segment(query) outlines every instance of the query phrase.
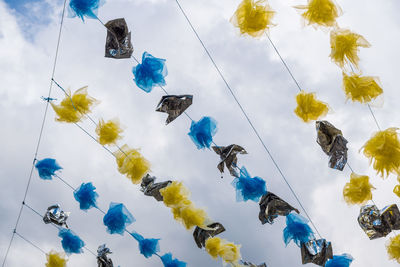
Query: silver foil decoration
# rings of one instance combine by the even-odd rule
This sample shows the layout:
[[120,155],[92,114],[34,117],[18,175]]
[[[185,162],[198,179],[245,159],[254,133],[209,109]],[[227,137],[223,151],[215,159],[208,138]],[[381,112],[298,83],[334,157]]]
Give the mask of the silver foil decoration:
[[131,41],[131,34],[128,29],[128,27],[124,18],[115,19],[107,22],[105,26],[107,29],[107,34],[105,48],[105,57],[120,59],[125,58],[130,58],[133,52],[133,47]]
[[387,206],[381,210],[381,217],[384,222],[393,230],[400,230],[400,212],[397,205],[396,204],[392,204],[392,205]]
[[343,136],[341,131],[333,126],[332,124],[327,121],[317,121],[316,124],[317,136],[317,142],[321,147],[324,152],[330,157],[329,162],[329,167],[334,169],[343,170],[347,162],[347,150],[348,150],[346,146],[348,142]]
[[264,263],[257,265],[250,262],[246,262],[242,261],[242,263],[244,266],[255,267],[267,267],[266,263]]
[[313,263],[317,265],[324,266],[327,260],[333,258],[333,252],[331,242],[327,242],[325,239],[321,239],[315,240],[316,239],[308,241],[307,243],[302,243],[301,248],[302,264]]
[[97,261],[98,267],[113,267],[113,263],[112,261],[107,255],[112,253],[110,249],[105,246],[107,245],[104,244],[100,246],[99,246],[97,250],[98,255],[97,256]]
[[242,147],[238,145],[234,144],[233,144],[226,147],[220,146],[214,146],[212,147],[215,152],[219,155],[221,160],[217,167],[220,170],[221,174],[224,172],[224,166],[226,165],[231,175],[235,177],[239,177],[239,176],[236,170],[237,166],[237,154],[247,154],[246,150]]
[[299,211],[280,198],[274,194],[270,192],[266,193],[268,194],[263,195],[259,203],[260,209],[259,216],[259,220],[260,220],[262,224],[269,223],[269,224],[273,224],[275,217],[276,219],[279,215],[282,216],[286,216],[294,210],[295,212],[299,213]]
[[169,185],[172,181],[169,180],[164,182],[156,183],[155,184],[156,177],[151,176],[148,174],[142,179],[141,186],[141,191],[147,196],[152,196],[158,201],[163,201],[163,198],[159,191],[160,189],[164,188]]
[[191,95],[165,95],[167,96],[163,96],[157,106],[156,111],[161,112],[167,113],[168,117],[166,121],[166,125],[167,125],[174,120],[179,116],[191,105],[192,105],[193,100],[193,96]]
[[66,221],[67,220],[70,213],[62,211],[58,203],[47,208],[47,210],[43,218],[43,221],[47,224],[52,223],[59,226],[68,228]]
[[225,229],[223,225],[217,222],[207,225],[207,228],[210,228],[210,230],[206,230],[201,228],[197,226],[194,231],[193,234],[194,239],[196,243],[199,248],[205,247],[205,242],[207,238],[213,237],[225,231]]

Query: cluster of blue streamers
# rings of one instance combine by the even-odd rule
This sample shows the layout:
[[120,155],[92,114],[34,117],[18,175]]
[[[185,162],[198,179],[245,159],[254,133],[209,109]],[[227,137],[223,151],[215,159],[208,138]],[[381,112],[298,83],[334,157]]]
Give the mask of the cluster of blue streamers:
[[334,255],[332,259],[328,260],[326,264],[325,263],[325,267],[349,267],[353,260],[354,260],[352,256],[348,254],[344,254],[340,255]]
[[197,122],[192,121],[191,128],[190,126],[190,131],[188,134],[198,149],[201,149],[206,147],[209,148],[213,140],[212,136],[213,137],[216,134],[217,130],[217,121],[210,117],[203,117]]
[[164,265],[164,267],[186,267],[186,263],[178,260],[179,259],[172,259],[172,255],[171,253],[167,253],[161,257],[162,262]]
[[110,203],[110,206],[108,211],[105,215],[103,219],[103,223],[107,228],[107,232],[111,234],[117,233],[123,235],[126,228],[126,227],[135,221],[134,217],[132,215],[126,208],[122,203]]
[[89,209],[93,207],[97,207],[97,205],[96,201],[99,195],[95,192],[96,186],[95,188],[91,182],[88,183],[82,183],[82,184],[78,189],[74,191],[74,197],[80,204],[80,209],[83,210],[87,211]]
[[77,17],[81,18],[84,22],[84,17],[96,19],[97,18],[98,8],[104,4],[106,2],[103,0],[70,0],[69,7],[69,16],[72,17]]
[[139,243],[139,249],[141,254],[148,258],[160,251],[159,242],[160,239],[146,239],[142,236],[139,234],[135,232],[131,233],[131,234]]
[[77,253],[78,254],[83,252],[83,249],[82,249],[85,245],[84,241],[81,240],[78,235],[73,234],[71,230],[67,229],[61,229],[59,232],[58,236],[62,238],[62,239],[61,243],[64,250],[68,255],[73,253]]
[[62,167],[58,165],[58,164],[55,159],[49,158],[45,158],[45,159],[38,161],[35,165],[36,169],[38,170],[39,176],[41,179],[46,180],[52,180],[52,178],[55,174],[55,172],[62,169]]
[[166,85],[165,78],[168,73],[165,62],[167,60],[154,57],[150,54],[145,51],[142,56],[142,63],[137,65],[138,66],[133,67],[132,71],[134,76],[134,80],[137,86],[143,90],[148,93],[152,91],[153,87]]
[[292,213],[286,216],[286,226],[283,233],[283,236],[285,244],[288,245],[291,240],[293,240],[300,248],[302,243],[306,243],[310,240],[315,238],[312,229],[309,227],[307,219],[298,214],[294,213]]
[[261,177],[256,177],[252,178],[247,171],[245,167],[242,167],[240,171],[240,177],[233,180],[232,184],[236,190],[236,197],[237,201],[243,201],[252,200],[258,202],[263,195],[267,193],[266,187],[266,183]]

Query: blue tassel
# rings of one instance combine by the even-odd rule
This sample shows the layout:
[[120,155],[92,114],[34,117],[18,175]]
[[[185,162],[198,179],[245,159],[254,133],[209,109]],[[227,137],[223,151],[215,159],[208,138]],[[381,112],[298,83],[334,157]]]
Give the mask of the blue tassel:
[[214,139],[212,137],[216,134],[217,130],[217,121],[210,117],[203,117],[197,122],[192,121],[191,128],[190,126],[190,131],[188,134],[198,149],[201,149],[206,147],[209,148],[213,140]]
[[83,249],[82,249],[85,245],[84,241],[81,240],[78,235],[73,234],[71,230],[67,229],[61,229],[59,232],[58,236],[62,238],[62,246],[65,252],[69,255],[73,253],[83,253]]
[[108,211],[105,215],[103,219],[103,223],[107,228],[107,232],[111,234],[117,233],[123,235],[126,228],[126,227],[135,221],[134,217],[132,215],[126,208],[122,203],[110,203],[110,206]]
[[164,265],[164,267],[186,267],[186,263],[178,260],[179,259],[172,259],[172,255],[171,253],[167,253],[161,257],[162,262]]
[[131,234],[139,243],[139,249],[141,254],[148,258],[160,251],[159,244],[159,242],[157,242],[161,239],[146,239],[142,236],[139,234],[135,232],[131,233]]
[[353,260],[354,260],[352,256],[348,254],[344,254],[340,255],[334,255],[332,259],[328,260],[326,264],[325,263],[325,267],[349,267]]
[[315,239],[314,234],[312,230],[308,225],[308,220],[300,215],[293,213],[290,214],[286,216],[286,227],[284,230],[284,241],[287,246],[292,239],[300,248],[302,243],[305,243],[312,239]]
[[263,195],[267,193],[266,186],[266,182],[262,178],[258,177],[251,178],[245,167],[242,167],[240,173],[240,177],[233,180],[232,184],[236,190],[236,197],[237,201],[243,201],[252,200],[258,202]]
[[96,199],[97,199],[99,195],[95,192],[96,186],[95,188],[91,182],[87,183],[82,183],[82,185],[75,191],[74,192],[74,197],[80,204],[80,209],[87,211],[89,209],[93,207],[97,207]]
[[97,19],[98,8],[103,5],[105,1],[103,0],[70,0],[69,7],[69,16],[72,17],[78,17],[82,19],[82,21],[84,21],[84,17],[90,18]]
[[167,69],[165,65],[165,59],[155,58],[150,53],[144,52],[142,56],[142,63],[137,65],[138,66],[133,67],[132,71],[134,76],[134,80],[137,86],[143,90],[148,93],[152,91],[153,87],[158,86],[163,86],[167,84],[164,79],[168,73]]
[[39,176],[41,179],[46,180],[52,180],[52,178],[55,174],[55,172],[62,169],[62,167],[58,165],[58,164],[55,159],[47,158],[44,159],[39,161],[35,164],[36,169],[38,170]]

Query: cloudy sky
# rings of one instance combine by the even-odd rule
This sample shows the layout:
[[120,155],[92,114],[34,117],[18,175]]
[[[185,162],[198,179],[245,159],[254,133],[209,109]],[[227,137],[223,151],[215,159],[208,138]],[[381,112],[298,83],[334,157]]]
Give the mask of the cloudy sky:
[[[209,150],[198,150],[187,135],[191,122],[183,115],[168,126],[164,126],[165,114],[153,111],[163,93],[158,87],[147,95],[134,84],[131,69],[136,63],[131,59],[119,60],[104,58],[105,29],[98,21],[67,18],[64,25],[55,80],[72,91],[88,84],[90,94],[101,102],[94,110],[92,116],[97,119],[119,118],[124,126],[124,139],[120,143],[139,149],[152,165],[152,174],[162,180],[171,179],[183,181],[192,193],[191,198],[199,207],[203,207],[212,219],[222,223],[227,230],[221,236],[242,246],[241,251],[244,260],[260,263],[265,261],[270,266],[302,266],[299,248],[292,243],[285,247],[281,237],[285,218],[280,218],[272,225],[261,225],[258,219],[258,204],[253,202],[237,203],[231,177],[227,173],[222,180],[216,166],[220,158]],[[341,172],[327,168],[328,158],[316,143],[315,125],[302,123],[294,114],[296,88],[267,40],[241,37],[229,21],[240,0],[198,1],[182,0],[182,4],[239,99],[323,236],[332,242],[335,254],[350,253],[355,259],[353,266],[396,266],[395,262],[388,260],[385,247],[388,237],[370,241],[356,222],[360,207],[348,206],[343,200],[342,189],[351,174],[348,168]],[[0,176],[0,250],[3,257],[9,242],[30,170],[45,105],[40,98],[48,92],[62,6],[62,1],[38,0],[0,0],[0,64],[1,78],[0,101],[2,129],[1,133]],[[166,89],[173,94],[194,94],[194,103],[188,111],[194,121],[209,115],[217,120],[219,129],[214,140],[219,145],[240,144],[250,153],[239,158],[240,165],[244,165],[252,175],[265,178],[268,189],[298,208],[297,203],[254,134],[173,0],[109,0],[98,12],[103,22],[124,16],[130,28],[137,58],[145,51],[167,60],[168,73]],[[74,125],[55,122],[53,110],[49,110],[38,158],[55,157],[64,169],[60,175],[76,188],[83,182],[93,181],[99,195],[99,206],[106,210],[110,202],[123,202],[137,220],[129,229],[137,231],[146,237],[160,238],[161,253],[170,253],[192,266],[220,266],[221,262],[215,261],[196,247],[191,233],[174,220],[168,208],[151,198],[143,196],[138,187],[117,172],[115,159]],[[270,35],[304,90],[316,92],[321,100],[328,102],[333,111],[325,118],[342,130],[349,143],[349,162],[357,173],[370,175],[374,187],[374,201],[381,208],[399,201],[392,191],[397,182],[393,175],[384,181],[376,175],[359,149],[377,129],[366,106],[346,102],[341,86],[341,70],[329,60],[329,36],[327,32],[304,26],[293,5],[304,4],[306,0],[286,1],[271,0],[270,4],[277,12]],[[342,26],[362,34],[373,46],[360,52],[361,68],[364,74],[380,77],[385,92],[384,104],[373,109],[382,128],[400,126],[400,97],[397,86],[400,39],[398,12],[400,5],[399,1],[339,0],[344,13],[337,22]],[[95,251],[98,245],[105,243],[111,248],[114,264],[122,266],[162,266],[158,258],[145,259],[138,251],[137,244],[130,236],[108,235],[102,222],[102,214],[95,210],[81,211],[69,188],[57,180],[43,181],[34,173],[26,202],[41,213],[56,202],[70,212],[69,225],[86,243],[89,249]],[[62,249],[56,229],[43,223],[40,218],[25,208],[17,231],[46,251]],[[44,266],[45,255],[16,236],[6,266]],[[96,259],[89,253],[70,256],[69,266],[96,266]],[[62,100],[64,94],[54,86],[51,96]],[[81,125],[94,134],[94,126],[85,120]]]

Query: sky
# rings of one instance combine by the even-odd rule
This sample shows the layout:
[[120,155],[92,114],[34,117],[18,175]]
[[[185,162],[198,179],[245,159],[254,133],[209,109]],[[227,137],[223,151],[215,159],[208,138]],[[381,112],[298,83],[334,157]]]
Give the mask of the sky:
[[[164,93],[158,88],[147,94],[134,84],[131,69],[136,63],[130,59],[115,60],[104,57],[105,29],[98,21],[90,19],[66,18],[62,34],[55,78],[61,85],[73,91],[87,85],[89,94],[100,101],[91,115],[95,119],[118,118],[124,127],[123,140],[118,144],[138,148],[151,163],[151,173],[160,180],[180,180],[190,189],[192,202],[206,210],[210,218],[223,224],[227,230],[219,236],[240,245],[242,258],[257,264],[264,262],[269,266],[302,266],[300,249],[291,242],[286,248],[281,236],[286,222],[282,216],[271,225],[261,225],[258,219],[258,202],[236,202],[231,176],[225,174],[222,180],[217,167],[220,158],[211,150],[198,150],[188,136],[190,121],[183,115],[165,127],[166,115],[154,110]],[[212,0],[195,1],[181,0],[183,7],[263,139],[323,237],[332,242],[334,254],[350,253],[355,259],[351,266],[397,266],[396,262],[389,260],[385,248],[388,237],[370,241],[357,223],[359,206],[349,206],[343,201],[342,190],[351,175],[348,167],[342,172],[328,168],[328,158],[317,144],[314,123],[305,124],[294,115],[296,87],[266,38],[242,37],[229,21],[240,1]],[[40,98],[48,94],[62,7],[62,1],[0,1],[0,69],[2,84],[0,91],[1,122],[0,187],[0,252],[4,255],[16,220],[34,156],[45,104]],[[252,176],[259,176],[266,180],[268,189],[299,209],[298,204],[250,127],[173,0],[109,0],[99,10],[99,17],[104,21],[124,17],[132,34],[135,56],[140,59],[144,50],[157,57],[166,59],[168,70],[166,90],[173,94],[193,94],[194,103],[187,111],[194,120],[209,115],[217,120],[219,129],[213,140],[221,146],[235,143],[244,147],[249,154],[239,156],[239,165],[245,166]],[[98,204],[104,211],[111,202],[122,202],[137,220],[127,229],[136,231],[149,238],[160,238],[161,253],[169,252],[190,266],[220,266],[222,261],[216,261],[195,245],[191,232],[174,220],[170,210],[161,203],[143,195],[139,188],[118,172],[115,159],[74,125],[56,122],[54,112],[50,108],[37,158],[55,158],[63,168],[60,176],[77,188],[82,182],[93,182],[99,195]],[[377,176],[360,149],[377,129],[366,106],[347,101],[341,88],[341,71],[329,58],[329,32],[304,25],[294,5],[304,4],[305,0],[287,1],[270,0],[270,5],[277,12],[269,34],[304,90],[317,93],[318,98],[330,104],[331,111],[325,118],[341,130],[348,141],[349,162],[356,173],[369,175],[375,188],[373,198],[379,208],[399,202],[392,191],[397,182],[393,174],[384,180]],[[363,35],[372,44],[371,48],[360,50],[361,70],[366,75],[379,76],[384,90],[384,102],[372,108],[382,128],[400,127],[400,115],[396,67],[400,59],[397,51],[400,44],[398,11],[400,7],[399,1],[337,0],[344,13],[338,20],[339,25]],[[44,212],[48,206],[57,203],[66,211],[70,211],[69,225],[85,242],[93,252],[104,242],[113,251],[112,258],[116,266],[162,266],[158,258],[145,259],[139,252],[136,241],[128,235],[108,235],[102,222],[102,214],[95,210],[81,211],[70,189],[58,180],[42,181],[34,171],[26,203],[39,212]],[[43,223],[41,219],[28,209],[24,209],[17,231],[46,251],[62,249],[56,229]],[[44,266],[46,255],[16,236],[5,266]],[[89,252],[69,256],[69,266],[96,266],[96,259]],[[51,95],[59,100],[63,98],[63,92],[54,86]],[[95,128],[87,120],[80,124],[92,134]]]

